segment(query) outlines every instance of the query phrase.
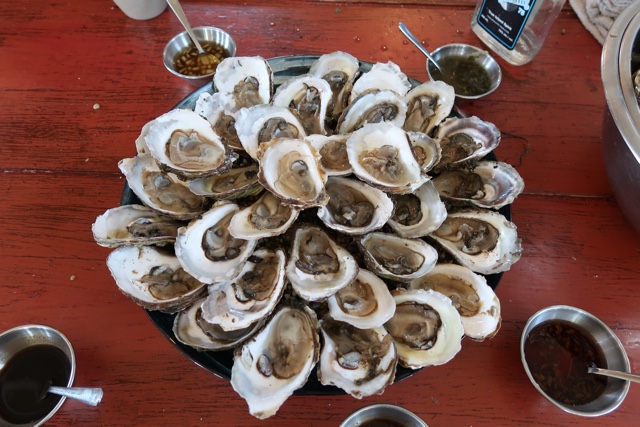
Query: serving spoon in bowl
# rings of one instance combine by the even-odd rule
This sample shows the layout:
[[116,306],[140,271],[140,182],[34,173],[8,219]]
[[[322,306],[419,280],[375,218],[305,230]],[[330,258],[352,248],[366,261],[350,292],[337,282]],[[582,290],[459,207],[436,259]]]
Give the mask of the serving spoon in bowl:
[[100,402],[103,396],[103,390],[100,388],[72,387],[65,387],[49,386],[47,390],[48,393],[54,394],[74,399],[93,406],[97,406]]
[[590,366],[588,369],[588,373],[610,377],[625,380],[636,383],[640,383],[640,375],[625,372],[606,369],[600,368],[594,366]]
[[197,39],[187,18],[180,4],[179,0],[166,0],[168,4],[172,10],[187,32],[199,53],[198,59],[200,63],[206,64],[210,64],[216,60],[215,56],[205,51]]
[[443,71],[437,62],[430,54],[426,49],[411,32],[406,25],[401,21],[398,26],[400,31],[404,34],[406,38],[410,41],[428,58],[441,73],[443,73]]

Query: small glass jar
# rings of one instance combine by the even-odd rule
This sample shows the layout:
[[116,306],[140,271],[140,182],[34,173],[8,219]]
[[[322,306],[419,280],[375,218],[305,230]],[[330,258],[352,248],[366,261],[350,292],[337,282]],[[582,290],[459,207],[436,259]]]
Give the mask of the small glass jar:
[[489,47],[508,62],[514,65],[522,65],[531,61],[539,51],[553,23],[557,17],[566,0],[479,0],[472,18],[471,27],[475,34]]

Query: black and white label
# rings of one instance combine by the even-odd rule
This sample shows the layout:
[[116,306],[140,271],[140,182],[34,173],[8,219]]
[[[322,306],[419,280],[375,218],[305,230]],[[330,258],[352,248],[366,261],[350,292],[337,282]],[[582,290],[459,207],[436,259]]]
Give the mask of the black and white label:
[[478,11],[477,19],[477,23],[508,49],[512,50],[515,46],[519,38],[532,10],[536,0],[484,0]]

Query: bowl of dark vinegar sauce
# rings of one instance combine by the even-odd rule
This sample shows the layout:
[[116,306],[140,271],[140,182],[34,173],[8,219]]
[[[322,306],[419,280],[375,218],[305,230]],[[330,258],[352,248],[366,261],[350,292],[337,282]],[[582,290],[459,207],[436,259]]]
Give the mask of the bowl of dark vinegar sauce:
[[588,373],[588,367],[593,366],[626,372],[630,372],[630,363],[624,347],[613,331],[602,321],[586,311],[570,306],[559,305],[545,308],[532,316],[528,321],[522,333],[520,347],[522,363],[529,378],[537,390],[551,402],[565,411],[577,415],[589,417],[599,416],[612,412],[622,403],[628,392],[630,385],[628,381],[611,378]]
[[76,365],[74,352],[70,342],[62,333],[53,328],[43,325],[23,325],[4,332],[0,334],[0,427],[9,427],[13,426],[30,427],[40,426],[52,417],[62,404],[65,398],[47,392],[48,386],[57,386],[68,387],[72,386]]
[[351,414],[341,423],[339,427],[428,427],[426,423],[416,415],[408,410],[396,405],[388,404],[373,404],[359,409]]

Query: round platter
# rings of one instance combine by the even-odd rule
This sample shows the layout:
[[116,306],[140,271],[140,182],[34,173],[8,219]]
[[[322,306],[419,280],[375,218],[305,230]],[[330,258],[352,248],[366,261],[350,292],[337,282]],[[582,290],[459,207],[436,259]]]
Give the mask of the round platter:
[[[174,314],[145,310],[152,322],[177,349],[196,364],[219,377],[229,380],[233,363],[233,350],[228,350],[215,352],[209,351],[199,351],[178,341],[173,332]],[[274,89],[289,78],[307,73],[311,64],[320,56],[316,55],[302,55],[298,56],[288,56],[272,58],[268,60],[274,75]],[[294,393],[298,395],[322,395],[345,394],[343,390],[333,386],[324,386],[318,380],[314,369],[306,384]],[[194,91],[178,103],[173,109],[182,108],[193,109],[200,94],[205,92],[214,93],[213,84],[211,82]],[[125,183],[121,199],[121,205],[134,204],[142,204],[139,200]],[[420,371],[398,366],[394,383],[407,378]],[[488,285],[495,290],[503,273],[499,273],[486,276]],[[511,211],[509,204],[498,211],[509,220],[511,219]],[[360,71],[364,73],[370,70],[373,63],[360,61]],[[409,77],[410,82],[414,87],[422,83]],[[497,160],[493,152],[485,157],[490,160]]]

